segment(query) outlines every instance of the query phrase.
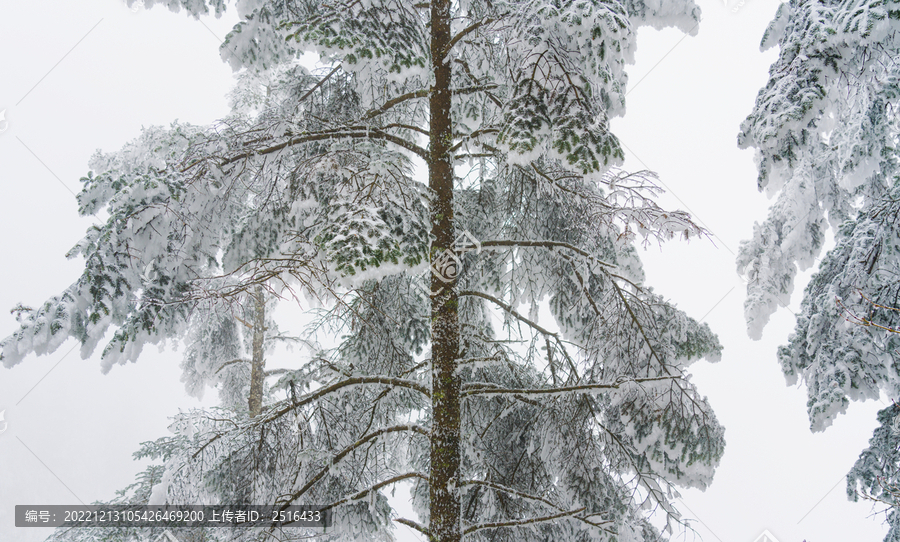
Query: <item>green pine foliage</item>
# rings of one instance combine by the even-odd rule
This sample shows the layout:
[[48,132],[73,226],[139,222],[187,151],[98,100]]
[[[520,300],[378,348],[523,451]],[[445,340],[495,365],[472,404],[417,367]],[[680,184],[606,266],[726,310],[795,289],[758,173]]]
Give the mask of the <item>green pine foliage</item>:
[[[196,394],[206,385],[219,386],[222,409],[177,414],[169,436],[145,445],[139,455],[163,461],[162,479],[133,498],[172,503],[322,504],[334,510],[335,526],[326,532],[290,527],[273,534],[279,539],[386,540],[399,521],[443,542],[456,535],[430,531],[438,512],[430,502],[433,442],[445,414],[431,358],[440,341],[459,340],[450,380],[458,383],[460,427],[458,442],[444,443],[459,453],[459,467],[445,489],[459,506],[458,531],[465,540],[536,542],[546,540],[648,542],[666,536],[651,524],[649,510],[660,510],[667,534],[681,522],[676,487],[707,488],[724,450],[724,432],[711,407],[690,380],[688,365],[702,358],[718,361],[722,349],[713,333],[646,287],[635,244],[704,234],[685,213],[657,207],[653,173],[621,173],[622,151],[607,122],[624,111],[626,71],[639,25],[694,30],[700,13],[691,1],[673,0],[662,4],[592,0],[456,2],[443,15],[424,3],[386,0],[324,2],[256,0],[236,2],[242,20],[225,40],[222,56],[244,70],[233,98],[234,113],[214,125],[152,128],[118,152],[96,155],[79,199],[82,213],[110,216],[74,249],[88,264],[76,283],[35,312],[21,307],[21,329],[2,342],[4,363],[11,367],[30,353],[47,353],[73,336],[88,356],[111,333],[102,357],[105,369],[137,358],[143,346],[186,338],[185,383]],[[312,330],[329,335],[337,345],[323,348],[312,340],[268,389],[258,417],[239,407],[246,388],[251,294],[260,287],[272,298],[316,302]],[[432,157],[430,112],[440,96],[450,96],[450,126],[444,156]],[[452,187],[442,194],[422,184],[418,171],[445,159],[452,165]],[[409,483],[417,518],[397,518],[386,496],[398,482]],[[454,247],[437,251],[435,229],[448,215],[433,211],[436,201],[452,202]],[[235,533],[212,529],[195,535],[211,540],[263,540],[268,532],[250,529]],[[449,46],[435,51],[430,40],[435,17],[450,17]],[[436,310],[432,289],[437,264],[453,298]],[[312,73],[293,59],[303,51],[317,52],[323,69]],[[437,90],[433,65],[451,66],[449,88]],[[185,1],[180,6],[196,15],[219,5]],[[459,325],[441,329],[443,311],[454,311]],[[551,322],[538,322],[543,307],[549,307]]]
[[[807,388],[810,429],[821,432],[854,401],[900,396],[897,350],[900,300],[897,279],[900,268],[897,225],[900,179],[897,151],[900,46],[898,5],[896,1],[844,0],[791,1],[780,5],[762,40],[762,49],[777,46],[781,49],[753,110],[741,126],[739,146],[756,148],[760,189],[777,197],[765,222],[754,226],[753,239],[742,243],[737,266],[749,279],[745,312],[750,336],[758,338],[773,311],[788,304],[797,271],[810,267],[821,252],[829,226],[834,233],[835,247],[824,256],[805,291],[794,332],[777,356],[790,385],[801,381]],[[876,472],[892,485],[898,464],[887,438],[886,410],[878,415],[882,424],[848,478],[848,492],[855,498],[858,488],[876,495],[889,495],[875,484]],[[886,540],[896,540],[900,521],[895,509],[886,517],[892,528]]]

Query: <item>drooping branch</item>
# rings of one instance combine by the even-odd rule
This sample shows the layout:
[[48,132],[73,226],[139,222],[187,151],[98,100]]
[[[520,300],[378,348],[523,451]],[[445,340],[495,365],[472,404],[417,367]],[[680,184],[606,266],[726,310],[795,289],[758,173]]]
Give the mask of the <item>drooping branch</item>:
[[427,136],[428,132],[422,128],[413,125],[401,123],[391,123],[382,127],[384,129],[396,128],[414,131]]
[[[629,316],[639,331],[653,356],[663,369],[667,369],[665,364],[650,341],[642,324],[625,298],[621,288],[613,279],[620,279],[638,288],[634,283],[604,268],[602,272],[610,278],[610,282],[626,309]],[[520,243],[524,246],[546,246],[550,248],[558,246],[571,250],[604,266],[614,268],[615,266],[595,259],[587,252],[577,247],[568,244],[551,241],[539,241],[531,244],[527,241],[487,241],[480,244],[482,247],[503,246],[509,243]],[[564,257],[572,267],[584,295],[598,318],[602,318],[602,312],[593,297],[588,290],[584,278],[578,271],[574,261],[568,257]],[[512,315],[527,323],[531,322],[511,311]]]
[[[324,512],[348,502],[361,499],[365,497],[373,491],[376,491],[382,487],[396,483],[411,478],[419,478],[428,481],[428,477],[421,473],[413,472],[396,476],[378,483],[353,495],[327,505],[319,509]],[[429,536],[429,540],[431,540],[430,533],[420,525],[410,520],[395,520],[421,530]],[[281,506],[281,510],[286,509],[291,503],[288,502]],[[294,523],[294,521],[285,521],[283,525]],[[270,534],[274,528],[274,526],[269,529]]]
[[[643,325],[637,317],[628,301],[626,300],[621,288],[614,279],[618,278],[626,281],[630,284],[637,286],[623,278],[604,269],[603,272],[611,279],[610,283],[620,299],[633,323],[637,327],[647,346],[650,350],[651,355],[655,358],[662,368],[666,369],[666,365],[651,343]],[[564,258],[573,266],[573,270],[588,301],[597,316],[602,318],[602,313],[593,298],[588,291],[584,279],[578,271],[574,262],[568,258]],[[591,259],[604,266],[614,268],[615,266],[595,259],[588,253],[583,250],[566,243],[559,243],[552,241],[541,241],[537,243],[550,247],[557,245],[567,245],[563,247],[572,250],[581,255]],[[482,247],[499,246],[506,241],[487,241],[481,244]]]
[[[555,509],[560,512],[564,512],[569,513],[551,501],[543,497],[533,495],[492,482],[479,480],[470,480],[465,482],[461,485],[476,485],[486,487],[525,499],[540,502]],[[603,525],[615,523],[612,521],[606,521],[598,522],[590,520],[585,517],[575,517],[577,519],[593,526],[603,528]]]
[[660,366],[668,372],[668,368],[653,346],[642,324],[633,311],[630,305],[625,298],[621,289],[615,281],[610,281],[617,294],[624,305],[629,315],[639,331],[651,353],[656,359]]
[[451,95],[460,95],[471,94],[479,92],[485,92],[497,89],[499,86],[496,84],[485,84],[483,85],[476,85],[468,87],[464,87],[455,89],[451,89]]
[[[333,282],[327,275],[327,270],[321,262],[315,262],[314,259],[296,254],[288,254],[279,258],[254,258],[246,261],[228,273],[195,279],[191,281],[191,289],[175,301],[153,301],[157,305],[162,306],[189,303],[212,299],[220,299],[224,300],[239,297],[250,292],[252,288],[258,285],[263,287],[269,295],[283,299],[282,295],[267,283],[280,283],[284,290],[293,292],[292,286],[286,282],[284,277],[287,273],[294,278],[311,294],[322,300],[322,293],[330,293],[334,299],[339,299],[333,288]],[[237,319],[251,330],[253,325],[237,317]],[[235,281],[236,277],[246,277],[239,280]]]
[[597,317],[603,320],[603,315],[590,292],[584,278],[578,270],[578,266],[570,258],[564,257],[565,260],[572,266],[573,272],[585,297],[588,301]]
[[548,499],[538,496],[529,494],[492,482],[480,480],[469,480],[463,482],[461,486],[471,485],[475,485],[487,487],[495,490],[514,495],[522,498],[541,502],[549,506],[559,509],[557,505]]
[[377,438],[382,435],[397,432],[415,432],[428,437],[430,433],[420,426],[413,424],[384,428],[368,434],[345,448],[331,459],[330,463],[309,480],[303,487],[288,496],[285,506],[302,496],[329,472],[333,466],[340,462],[346,456],[368,442]]
[[550,331],[515,311],[512,307],[496,297],[481,292],[473,291],[463,291],[458,294],[460,296],[469,296],[480,297],[492,302],[497,305],[512,316],[531,327],[540,333],[547,337],[552,337],[560,348],[560,350],[569,362],[574,372],[574,366],[560,336],[556,333]]
[[462,531],[464,535],[481,530],[505,527],[512,527],[524,525],[540,523],[574,515],[584,511],[586,507],[581,508],[547,516],[499,522],[474,525]]
[[[370,120],[385,113],[394,107],[409,100],[416,99],[425,98],[429,96],[430,90],[426,89],[421,89],[397,96],[386,101],[379,107],[367,111],[359,120],[363,122]],[[482,91],[487,91],[495,89],[499,86],[491,83],[491,85],[482,85],[455,89],[451,89],[451,94],[456,95],[462,95]]]
[[380,384],[401,387],[417,391],[430,398],[431,394],[430,389],[416,381],[393,377],[371,376],[349,378],[319,389],[298,399],[287,407],[281,409],[268,414],[259,423],[267,423],[275,420],[297,408],[304,406],[340,389],[350,386],[369,384]]
[[[470,66],[464,59],[458,58],[453,58],[454,63],[459,64],[463,69],[467,77],[474,82],[478,83],[479,79],[473,74]],[[499,108],[503,109],[503,102],[499,98],[489,91],[485,91],[485,96],[489,99]]]
[[429,481],[429,477],[424,474],[416,472],[411,472],[396,476],[378,483],[370,487],[355,494],[334,502],[322,507],[322,510],[327,510],[341,505],[351,501],[358,500],[383,487],[411,478],[418,478],[427,482]]
[[492,302],[517,319],[528,325],[537,331],[545,335],[558,338],[558,334],[550,331],[544,328],[531,320],[520,314],[508,304],[497,298],[488,294],[476,291],[462,291],[457,295],[462,296],[470,296],[482,298]]

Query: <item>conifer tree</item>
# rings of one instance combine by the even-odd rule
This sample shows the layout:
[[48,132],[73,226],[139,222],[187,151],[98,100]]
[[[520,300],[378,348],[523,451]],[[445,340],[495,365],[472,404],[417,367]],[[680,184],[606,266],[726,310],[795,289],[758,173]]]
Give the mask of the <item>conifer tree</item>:
[[[748,280],[745,314],[751,337],[759,338],[771,313],[788,304],[797,271],[812,266],[822,249],[829,226],[834,233],[835,247],[824,255],[805,290],[795,330],[776,354],[790,385],[800,381],[807,386],[810,429],[821,432],[855,400],[878,399],[882,393],[896,402],[900,397],[900,374],[897,370],[900,320],[900,254],[898,240],[900,193],[897,147],[900,86],[898,27],[900,16],[897,3],[865,0],[790,1],[780,5],[762,40],[761,49],[780,46],[780,52],[754,108],[740,129],[739,146],[757,149],[760,190],[777,197],[765,222],[755,225],[752,239],[742,244],[737,264]],[[897,456],[896,406],[891,406],[878,413],[880,426],[848,477],[848,495],[855,500],[862,493],[897,505],[895,488],[900,480],[900,463]],[[894,509],[888,517],[891,528],[886,540],[900,541],[900,517]]]
[[[36,310],[20,307],[21,329],[3,342],[3,362],[11,367],[29,353],[47,353],[74,336],[90,355],[111,326],[116,328],[102,355],[104,369],[137,358],[143,345],[177,338],[266,293],[271,296],[322,303],[315,325],[341,337],[334,349],[313,349],[276,383],[257,414],[191,412],[176,416],[172,436],[145,445],[140,454],[164,459],[165,474],[148,501],[290,504],[315,503],[334,509],[335,527],[320,536],[338,541],[387,538],[393,520],[417,529],[430,540],[657,540],[644,509],[662,509],[669,529],[681,518],[673,503],[675,486],[706,488],[724,448],[723,431],[709,405],[690,382],[686,366],[703,357],[716,361],[722,349],[712,332],[645,287],[635,244],[703,234],[685,213],[658,208],[653,174],[619,172],[623,154],[607,123],[624,112],[625,64],[632,61],[636,27],[673,25],[693,32],[700,12],[692,2],[511,1],[457,2],[255,0],[236,3],[242,18],[221,47],[224,57],[243,72],[232,115],[210,127],[180,125],[151,129],[119,152],[96,156],[79,199],[82,214],[106,211],[110,218],[72,250],[86,259],[86,271],[74,285]],[[416,518],[394,518],[384,492],[401,481],[411,482]],[[161,3],[198,15],[225,4],[170,0]],[[312,74],[294,59],[303,51],[317,52],[324,71]],[[537,321],[542,304],[548,304],[554,324]],[[288,527],[279,539],[308,535]],[[223,315],[221,330],[236,324]]]

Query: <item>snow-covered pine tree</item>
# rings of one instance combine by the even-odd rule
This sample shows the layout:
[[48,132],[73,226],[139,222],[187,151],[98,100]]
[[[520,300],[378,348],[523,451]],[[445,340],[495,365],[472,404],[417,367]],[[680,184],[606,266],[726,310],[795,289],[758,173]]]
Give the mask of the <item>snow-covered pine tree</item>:
[[[36,311],[20,311],[21,329],[3,342],[3,362],[10,367],[30,352],[47,353],[74,336],[88,356],[111,326],[118,327],[103,353],[104,368],[136,358],[144,344],[180,337],[191,329],[197,315],[226,312],[260,286],[278,297],[318,297],[327,308],[316,324],[342,335],[339,347],[306,358],[278,382],[287,397],[270,401],[255,418],[196,412],[177,416],[173,436],[147,445],[142,453],[166,460],[165,475],[149,500],[196,502],[319,503],[334,508],[335,527],[322,538],[371,540],[388,537],[392,518],[440,542],[466,540],[657,540],[644,510],[662,508],[670,526],[680,518],[672,503],[675,486],[706,488],[724,448],[723,428],[688,378],[685,366],[699,358],[718,359],[721,348],[712,333],[644,286],[635,244],[703,233],[685,214],[656,207],[653,175],[617,172],[623,154],[607,120],[624,112],[625,64],[632,60],[637,26],[695,28],[700,12],[691,1],[677,0],[664,3],[580,1],[409,2],[396,0],[318,2],[257,0],[236,2],[242,18],[221,49],[233,66],[246,68],[234,114],[215,126],[151,129],[118,153],[97,156],[79,199],[82,213],[109,212],[109,221],[90,231],[72,254],[85,256],[86,271],[74,285]],[[411,481],[419,520],[392,517],[384,492],[400,481]],[[224,2],[150,1],[199,13],[224,9]],[[316,77],[293,61],[303,51],[317,52],[326,70]],[[548,300],[558,331],[537,322],[540,305]],[[415,180],[416,165],[427,171],[427,185]]]
[[[762,40],[761,49],[780,46],[779,59],[772,65],[767,86],[760,91],[754,110],[742,125],[738,145],[757,149],[760,189],[778,196],[765,222],[755,225],[752,239],[741,246],[737,267],[749,280],[745,312],[751,337],[758,338],[770,315],[780,306],[787,306],[797,270],[810,267],[821,251],[827,227],[833,228],[836,247],[825,255],[806,289],[794,332],[777,354],[789,384],[802,380],[808,391],[808,410],[812,431],[823,431],[854,400],[877,399],[882,392],[895,401],[900,397],[900,375],[898,371],[900,336],[889,331],[900,324],[900,296],[898,234],[900,198],[897,145],[900,92],[900,35],[900,11],[896,2],[860,0],[790,1],[780,5]],[[896,408],[890,407],[879,414],[880,427],[848,478],[848,494],[855,500],[859,488],[894,502],[877,480],[882,475],[892,487],[900,480],[900,464],[896,455],[897,434],[889,429]],[[900,516],[891,512],[889,541],[900,540]]]

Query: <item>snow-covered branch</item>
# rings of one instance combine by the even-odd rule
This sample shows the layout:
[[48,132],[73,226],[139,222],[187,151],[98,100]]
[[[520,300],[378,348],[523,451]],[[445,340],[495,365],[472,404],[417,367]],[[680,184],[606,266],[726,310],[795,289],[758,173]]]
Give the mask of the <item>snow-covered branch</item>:
[[[401,481],[416,478],[428,482],[429,480],[427,475],[417,472],[411,472],[398,475],[375,484],[368,488],[358,492],[352,495],[331,503],[323,507],[322,510],[331,509],[346,503],[364,498],[371,493],[380,489],[383,487],[394,484]],[[287,503],[283,506],[287,506],[291,503]]]
[[538,324],[518,313],[512,306],[493,296],[482,292],[472,291],[461,291],[457,294],[461,297],[468,296],[479,297],[490,301],[500,307],[506,312],[517,319],[528,325],[540,333],[556,338],[558,338],[558,334],[547,330]]
[[[570,513],[555,503],[543,497],[534,495],[492,482],[480,480],[469,480],[462,483],[463,486],[470,485],[475,485],[489,488],[525,499],[542,503],[554,509],[559,512]],[[615,522],[609,521],[597,521],[589,519],[586,517],[575,516],[574,518],[592,526],[602,528],[606,525],[610,525]]]
[[524,525],[535,524],[554,520],[566,517],[570,517],[582,512],[586,509],[584,506],[580,508],[546,516],[499,522],[479,524],[468,527],[463,531],[463,535],[469,534],[484,529],[491,529],[505,527],[512,527]]
[[428,398],[431,394],[430,389],[416,381],[400,378],[381,376],[361,376],[346,379],[322,388],[301,397],[287,407],[266,414],[262,416],[259,423],[266,423],[276,419],[296,409],[346,387],[371,384],[379,384],[406,388],[420,392]]
[[499,20],[499,16],[494,18],[486,18],[475,22],[462,30],[452,37],[447,46],[447,50],[442,53],[447,54],[457,43],[468,35],[480,28],[485,27]]
[[392,433],[403,432],[409,433],[412,432],[422,435],[427,438],[431,435],[426,429],[414,424],[408,424],[389,427],[374,431],[360,438],[355,442],[342,450],[334,456],[326,466],[304,484],[301,488],[289,495],[283,496],[288,500],[284,501],[286,505],[291,503],[302,496],[331,471],[331,469],[341,461],[346,456],[367,443],[383,435]]
[[650,382],[657,382],[681,378],[676,376],[661,376],[644,378],[624,379],[615,382],[588,384],[550,388],[526,388],[518,389],[504,388],[488,383],[473,382],[464,386],[461,393],[462,397],[478,395],[559,395],[573,393],[587,393],[605,389],[617,389],[632,383],[640,384]]
[[409,141],[395,135],[386,133],[380,129],[366,126],[353,126],[298,135],[294,136],[279,144],[234,155],[222,161],[220,167],[251,157],[271,154],[296,145],[317,141],[329,140],[354,139],[383,140],[399,146],[415,154],[427,163],[430,159],[427,151],[421,147]]
[[542,247],[550,249],[559,248],[563,248],[576,253],[586,258],[593,263],[610,268],[615,268],[615,265],[602,261],[586,251],[569,243],[549,240],[487,240],[479,242],[482,248],[501,247]]

